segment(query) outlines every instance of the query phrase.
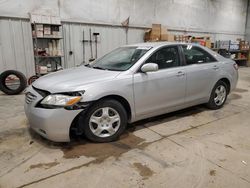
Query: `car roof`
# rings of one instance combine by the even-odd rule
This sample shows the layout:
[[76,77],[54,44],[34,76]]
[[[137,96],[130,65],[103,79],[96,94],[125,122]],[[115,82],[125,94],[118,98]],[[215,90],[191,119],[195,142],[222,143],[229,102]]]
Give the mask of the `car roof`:
[[149,48],[153,48],[153,49],[164,46],[171,45],[190,45],[199,47],[206,51],[215,57],[218,61],[222,61],[226,59],[224,57],[220,55],[216,52],[212,50],[197,43],[193,43],[177,42],[164,42],[160,41],[162,42],[149,42],[133,44],[127,45],[122,46],[125,47],[134,47]]
[[139,43],[135,44],[125,45],[125,47],[134,47],[132,46],[139,47],[158,47],[168,45],[178,45],[183,44],[187,45],[200,46],[199,44],[192,43],[176,42],[146,42],[144,43]]

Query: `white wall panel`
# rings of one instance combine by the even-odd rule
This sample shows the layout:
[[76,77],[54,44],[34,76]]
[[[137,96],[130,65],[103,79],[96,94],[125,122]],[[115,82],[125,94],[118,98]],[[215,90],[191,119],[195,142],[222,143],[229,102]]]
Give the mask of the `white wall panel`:
[[[167,26],[172,33],[177,34],[183,34],[201,36],[207,35],[212,37],[212,40],[226,40],[230,39],[243,38],[245,34],[245,26],[247,14],[247,0],[14,0],[0,1],[0,72],[7,69],[17,69],[29,76],[34,74],[34,62],[30,23],[27,19],[17,19],[20,17],[28,18],[28,13],[32,12],[44,14],[59,14],[63,22],[64,39],[63,44],[65,55],[64,62],[64,67],[72,67],[78,65],[84,61],[87,62],[90,57],[90,47],[89,43],[85,43],[85,59],[83,59],[83,30],[85,34],[85,39],[89,39],[89,27],[94,32],[99,32],[98,43],[98,56],[105,54],[113,49],[126,43],[126,38],[125,29],[117,26],[130,15],[130,26],[137,26],[150,27],[152,23],[160,23]],[[145,29],[130,28],[128,32],[128,43],[142,42]],[[246,31],[250,34],[250,28],[248,23]],[[93,42],[93,55],[95,55],[95,46]],[[3,17],[18,17],[14,19]],[[109,25],[99,25],[96,23],[107,24]],[[68,53],[72,51],[72,56]]]
[[[64,68],[68,68],[80,65],[83,61],[88,62],[91,55],[90,50],[90,42],[84,42],[85,50],[85,59],[83,59],[83,32],[84,30],[85,40],[89,40],[89,30],[91,27],[92,33],[95,32],[101,33],[98,37],[97,51],[99,57],[112,50],[118,47],[126,44],[126,38],[125,29],[120,27],[88,25],[72,23],[63,23],[63,33],[64,37],[62,45],[64,52],[64,57],[63,62]],[[27,77],[34,75],[35,71],[33,49],[31,30],[30,22],[28,20],[18,19],[0,19],[0,72],[10,69],[18,70],[24,73]],[[140,29],[130,28],[128,32],[128,43],[131,44],[132,43],[143,42],[144,29]],[[92,43],[93,56],[95,57],[95,42]],[[70,55],[70,51],[74,52]],[[94,40],[93,35],[91,40]]]
[[[64,42],[65,64],[67,68],[71,67],[76,66],[84,62],[88,62],[91,56],[90,43],[88,42],[84,42],[85,52],[85,60],[83,53],[83,42],[82,44],[83,36],[83,31],[85,40],[90,40],[89,30],[91,27],[91,32],[97,32],[101,34],[98,36],[97,49],[98,57],[99,57],[114,49],[118,47],[126,44],[126,33],[124,28],[107,26],[99,26],[89,25],[70,23],[63,23]],[[130,28],[128,32],[128,43],[130,44],[134,43],[143,42],[144,29],[135,29]],[[92,44],[93,55],[95,58],[95,53],[96,49],[94,41]],[[70,55],[69,51],[70,53],[71,50],[74,54]],[[91,40],[94,40],[93,35]]]
[[18,70],[25,74],[26,76],[30,76],[34,74],[34,65],[33,48],[31,34],[31,29],[30,24],[27,20],[13,19],[0,19],[0,73],[5,70],[11,69]]
[[0,16],[5,16],[28,17],[28,12],[60,14],[61,20],[96,23],[97,22],[101,23],[118,24],[118,25],[130,15],[130,24],[149,27],[153,23],[161,23],[171,28],[175,28],[189,30],[195,30],[213,32],[223,32],[232,34],[240,34],[244,35],[247,11],[247,0],[10,0],[6,1],[0,1]]

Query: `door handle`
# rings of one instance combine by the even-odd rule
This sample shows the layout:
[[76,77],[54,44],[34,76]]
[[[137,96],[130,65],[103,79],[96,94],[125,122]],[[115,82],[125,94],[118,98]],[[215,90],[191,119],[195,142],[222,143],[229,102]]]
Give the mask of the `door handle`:
[[216,65],[214,66],[213,67],[214,70],[218,70],[220,68]]
[[175,75],[179,77],[181,76],[184,76],[186,74],[182,71],[180,71]]

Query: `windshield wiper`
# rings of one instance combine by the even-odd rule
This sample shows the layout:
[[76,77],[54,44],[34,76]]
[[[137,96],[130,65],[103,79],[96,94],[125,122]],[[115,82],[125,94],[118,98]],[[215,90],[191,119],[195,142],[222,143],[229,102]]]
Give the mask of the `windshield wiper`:
[[106,68],[95,66],[91,67],[91,68],[103,70],[114,71],[120,71],[115,69]]
[[107,70],[107,69],[100,67],[94,66],[91,68],[103,70]]

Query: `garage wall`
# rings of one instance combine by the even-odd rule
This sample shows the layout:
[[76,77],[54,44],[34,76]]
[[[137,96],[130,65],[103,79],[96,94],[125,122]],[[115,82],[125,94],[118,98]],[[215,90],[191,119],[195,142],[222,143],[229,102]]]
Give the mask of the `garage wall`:
[[6,1],[0,1],[0,16],[28,17],[28,12],[59,14],[62,20],[96,23],[106,23],[115,25],[120,23],[130,16],[130,24],[136,26],[141,26],[150,27],[152,23],[160,23],[165,25],[172,29],[177,30],[217,33],[228,35],[244,35],[247,11],[247,0],[104,0],[34,0],[10,0]]
[[35,75],[34,74],[35,71],[34,64],[33,48],[30,22],[28,20],[18,19],[0,19],[0,73],[6,70],[10,69],[19,70],[27,76]]
[[[97,44],[97,51],[98,57],[122,45],[126,44],[126,39],[127,37],[128,43],[136,43],[143,42],[143,37],[145,29],[130,28],[128,31],[128,35],[126,38],[126,33],[124,28],[121,27],[103,26],[74,23],[64,22],[63,25],[63,32],[64,38],[62,42],[62,49],[64,49],[64,53],[63,64],[64,68],[68,68],[76,66],[88,61],[91,56],[90,43],[86,42],[84,43],[85,55],[83,49],[83,31],[84,33],[85,40],[89,40],[89,30],[91,27],[91,33],[96,32],[100,33]],[[11,69],[18,70],[25,74],[28,77],[35,74],[33,47],[30,23],[28,19],[10,19],[0,18],[0,73],[6,70]],[[92,43],[93,56],[95,57],[96,48],[95,43]],[[73,55],[69,55],[71,51]]]
[[[146,0],[66,0],[9,0],[7,1],[0,1],[0,72],[7,69],[17,69],[29,76],[34,74],[34,65],[32,43],[31,33],[28,13],[31,12],[42,14],[59,14],[63,22],[63,34],[64,34],[63,47],[65,56],[64,61],[64,67],[69,67],[76,66],[84,61],[88,61],[90,54],[90,47],[89,43],[85,43],[85,59],[83,55],[83,30],[85,34],[85,39],[89,39],[89,27],[94,32],[99,32],[98,45],[98,56],[102,55],[117,47],[126,43],[126,36],[124,28],[120,27],[122,22],[130,15],[130,27],[128,33],[128,43],[142,42],[145,29],[151,26],[152,23],[160,23],[168,27],[170,32],[174,34],[189,34],[197,36],[211,36],[213,40],[232,40],[245,37],[245,31],[247,12],[247,0]],[[95,56],[95,47],[93,43],[93,52]],[[71,56],[69,51],[73,51]]]
[[[97,56],[99,57],[112,50],[122,45],[126,45],[126,32],[124,28],[118,27],[103,26],[91,25],[71,23],[63,23],[64,43],[65,67],[69,68],[70,67],[76,66],[84,62],[88,62],[88,61],[91,56],[91,46],[89,42],[82,43],[84,34],[84,40],[90,40],[89,30],[91,27],[91,32],[97,32],[101,34],[98,36],[97,45]],[[144,29],[129,28],[127,39],[129,44],[143,42]],[[96,52],[96,48],[95,43],[92,43],[93,56],[95,57]],[[85,48],[85,56],[83,55]],[[74,52],[70,55],[70,51]],[[93,36],[91,40],[94,40]],[[84,49],[83,47],[84,44]]]

